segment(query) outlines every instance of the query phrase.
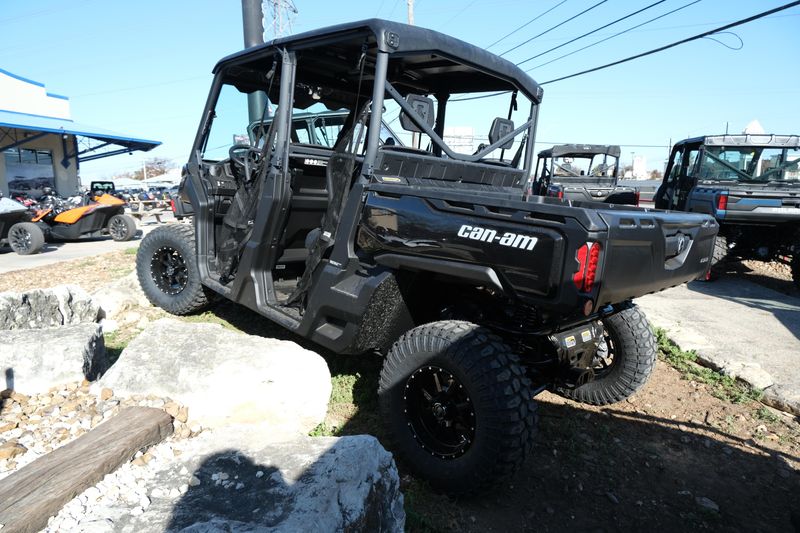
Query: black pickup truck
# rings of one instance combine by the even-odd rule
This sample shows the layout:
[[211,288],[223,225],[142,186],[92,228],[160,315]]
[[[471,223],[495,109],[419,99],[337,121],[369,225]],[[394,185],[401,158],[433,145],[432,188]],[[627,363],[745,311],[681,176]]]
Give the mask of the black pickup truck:
[[[523,189],[532,169],[534,136],[543,90],[516,66],[479,48],[437,32],[382,20],[366,20],[282,38],[228,57],[219,63],[179,193],[193,211],[193,225],[176,224],[159,227],[144,238],[137,255],[137,276],[148,299],[174,314],[193,313],[221,295],[339,354],[380,353],[385,357],[378,390],[380,407],[393,439],[391,446],[413,470],[438,488],[453,493],[476,491],[515,471],[532,450],[536,419],[535,394],[548,389],[581,402],[605,404],[625,399],[645,383],[656,361],[656,344],[646,318],[630,299],[695,279],[707,269],[717,229],[714,217],[526,196]],[[291,135],[293,114],[347,108],[348,114],[331,147],[300,142]],[[446,125],[478,120],[494,107],[497,116],[485,122],[489,146],[456,148],[443,140]],[[246,143],[230,145],[258,116],[237,124],[216,118],[242,110],[265,94],[278,110]],[[405,147],[383,139],[383,119],[399,122],[407,137]]]
[[726,261],[736,257],[788,261],[791,265],[795,285],[800,286],[800,135],[751,134],[731,135],[726,134],[686,139],[675,144],[661,185],[656,193],[655,204],[657,208],[708,214],[715,217],[720,226],[712,261],[715,270],[722,269]]
[[635,188],[618,185],[620,146],[612,145],[564,144],[539,152],[536,168],[529,188],[531,194],[561,198],[567,200],[598,201],[611,204],[628,205],[638,205],[639,194]]

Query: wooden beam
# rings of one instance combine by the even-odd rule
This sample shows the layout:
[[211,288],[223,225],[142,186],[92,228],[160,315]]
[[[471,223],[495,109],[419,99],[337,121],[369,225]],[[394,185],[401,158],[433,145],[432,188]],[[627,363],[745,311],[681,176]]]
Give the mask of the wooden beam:
[[31,533],[39,531],[46,527],[48,519],[58,513],[65,504],[126,462],[138,451],[160,442],[173,432],[172,418],[163,410],[144,407],[132,407],[121,410],[117,415],[75,440],[34,461],[0,481],[0,522],[3,526],[2,533]]

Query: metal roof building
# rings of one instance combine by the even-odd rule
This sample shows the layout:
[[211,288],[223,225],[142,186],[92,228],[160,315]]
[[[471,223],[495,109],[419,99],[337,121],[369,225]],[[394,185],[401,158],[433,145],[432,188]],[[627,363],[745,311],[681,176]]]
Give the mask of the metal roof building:
[[62,195],[71,195],[80,188],[79,169],[81,163],[92,160],[135,151],[147,151],[159,145],[158,141],[137,138],[96,127],[78,123],[72,120],[68,97],[48,92],[43,84],[0,69],[0,190],[5,195],[21,193],[36,197],[44,186],[52,186]]

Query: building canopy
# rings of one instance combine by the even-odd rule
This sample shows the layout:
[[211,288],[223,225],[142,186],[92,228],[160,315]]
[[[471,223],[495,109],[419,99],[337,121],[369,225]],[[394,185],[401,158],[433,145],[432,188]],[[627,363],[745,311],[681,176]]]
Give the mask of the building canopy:
[[[77,157],[79,162],[83,162],[128,152],[139,151],[149,151],[162,143],[156,141],[137,138],[96,127],[77,123],[69,119],[50,117],[0,110],[0,151],[23,144],[38,135],[56,134],[67,135],[75,135],[77,139],[75,153],[69,155]],[[25,133],[15,132],[10,130],[20,130]]]

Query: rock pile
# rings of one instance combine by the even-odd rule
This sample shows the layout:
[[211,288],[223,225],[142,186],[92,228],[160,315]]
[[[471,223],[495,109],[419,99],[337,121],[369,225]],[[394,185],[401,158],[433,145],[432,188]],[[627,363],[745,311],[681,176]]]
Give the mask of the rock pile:
[[151,396],[118,397],[110,388],[101,389],[97,394],[90,391],[89,381],[69,383],[39,394],[26,395],[16,391],[5,391],[0,394],[0,479],[40,457],[73,440],[118,413],[121,408],[136,405],[164,409],[175,418],[173,440],[198,435],[203,429],[201,425],[188,419],[188,408],[166,398]]

